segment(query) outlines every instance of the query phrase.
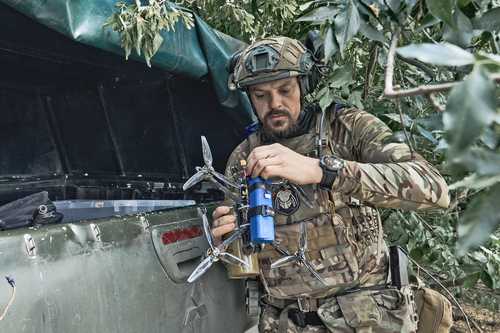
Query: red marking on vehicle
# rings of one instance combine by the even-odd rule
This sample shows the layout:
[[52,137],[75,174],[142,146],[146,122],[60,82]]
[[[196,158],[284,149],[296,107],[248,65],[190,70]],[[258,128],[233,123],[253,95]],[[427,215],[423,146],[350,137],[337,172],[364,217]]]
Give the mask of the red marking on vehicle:
[[176,229],[166,232],[162,234],[162,243],[165,245],[171,244],[176,242],[193,238],[198,237],[202,235],[202,231],[200,227],[198,226],[194,226],[180,229]]

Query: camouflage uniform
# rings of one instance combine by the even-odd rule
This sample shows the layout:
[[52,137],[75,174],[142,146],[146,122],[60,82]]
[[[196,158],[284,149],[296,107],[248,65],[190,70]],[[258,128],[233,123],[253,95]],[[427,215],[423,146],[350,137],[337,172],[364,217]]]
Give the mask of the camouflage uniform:
[[[312,265],[326,282],[326,287],[301,266],[293,264],[271,270],[270,264],[281,256],[272,247],[266,247],[259,255],[260,279],[266,291],[259,326],[259,332],[415,332],[415,323],[409,320],[411,313],[407,292],[393,289],[368,288],[385,284],[388,280],[388,257],[379,214],[376,207],[397,208],[412,210],[435,207],[447,207],[449,203],[447,185],[436,169],[417,154],[412,155],[407,145],[392,141],[392,133],[384,123],[369,113],[353,108],[342,108],[337,110],[332,106],[327,112],[327,144],[320,149],[322,154],[332,154],[346,162],[333,184],[331,191],[322,190],[317,184],[300,186],[286,183],[274,186],[273,191],[277,242],[291,253],[298,248],[299,223],[305,223],[308,231],[308,248],[307,255]],[[309,131],[302,135],[282,140],[279,143],[301,154],[316,157],[319,128],[319,114],[316,114]],[[241,160],[245,159],[255,147],[270,143],[262,142],[261,132],[253,134],[238,146],[230,156],[225,173],[231,176]],[[325,325],[298,327],[287,317],[287,312],[299,305],[307,307],[306,311],[316,311]],[[364,290],[352,293],[343,292],[360,286]]]

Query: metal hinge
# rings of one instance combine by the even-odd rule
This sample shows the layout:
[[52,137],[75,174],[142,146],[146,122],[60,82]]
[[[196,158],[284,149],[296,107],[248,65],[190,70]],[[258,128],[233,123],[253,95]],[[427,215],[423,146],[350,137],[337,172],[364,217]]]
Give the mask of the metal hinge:
[[145,230],[149,229],[150,225],[149,221],[148,220],[145,216],[140,216],[139,219],[141,223],[141,224],[144,229]]
[[97,242],[101,241],[101,232],[99,226],[93,223],[91,223],[90,226],[90,228],[94,237]]
[[25,234],[24,237],[25,245],[27,253],[29,257],[35,257],[36,255],[36,246],[35,242],[33,238],[30,234]]

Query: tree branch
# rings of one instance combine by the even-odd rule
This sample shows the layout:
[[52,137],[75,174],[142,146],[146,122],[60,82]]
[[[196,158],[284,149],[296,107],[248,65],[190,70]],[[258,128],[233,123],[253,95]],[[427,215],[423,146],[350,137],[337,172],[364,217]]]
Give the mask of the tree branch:
[[[463,81],[450,82],[430,85],[423,85],[413,88],[402,90],[398,89],[394,89],[393,83],[394,73],[394,66],[397,44],[399,40],[400,30],[398,29],[394,32],[393,36],[387,57],[387,64],[385,74],[385,83],[384,96],[390,98],[424,95],[428,95],[432,93],[449,90]],[[494,74],[489,77],[496,82],[500,82],[500,74]]]
[[427,74],[428,77],[434,78],[435,75],[430,66],[420,61],[414,59],[406,58],[403,57],[397,54],[396,55],[396,59],[403,61],[418,68]]
[[370,51],[369,62],[367,68],[366,66],[365,75],[365,79],[363,92],[363,96],[362,97],[364,101],[367,98],[370,85],[371,85],[372,77],[375,66],[377,62],[378,54],[378,47],[377,43],[373,43]]

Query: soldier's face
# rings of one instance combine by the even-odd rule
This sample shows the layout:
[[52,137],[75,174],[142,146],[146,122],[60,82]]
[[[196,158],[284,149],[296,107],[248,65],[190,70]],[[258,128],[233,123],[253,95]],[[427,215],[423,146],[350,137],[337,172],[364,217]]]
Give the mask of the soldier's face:
[[257,114],[263,125],[265,131],[277,136],[284,135],[292,130],[296,124],[301,110],[300,85],[297,78],[293,77],[249,86],[249,94],[253,105]]

